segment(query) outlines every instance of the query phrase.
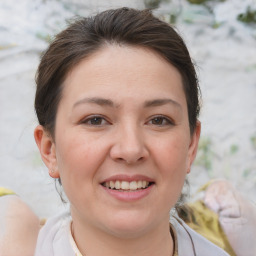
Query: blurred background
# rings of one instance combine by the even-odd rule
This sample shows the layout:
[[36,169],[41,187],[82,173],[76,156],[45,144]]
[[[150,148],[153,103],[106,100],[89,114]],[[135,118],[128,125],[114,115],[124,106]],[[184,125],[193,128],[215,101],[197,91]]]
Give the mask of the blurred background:
[[202,111],[200,119],[202,123],[202,134],[197,158],[189,176],[192,194],[202,185],[209,180],[215,178],[224,178],[230,181],[250,199],[256,202],[256,0],[116,0],[0,0],[0,185],[13,190],[28,203],[39,216],[48,217],[64,207],[55,188],[55,182],[48,176],[48,172],[42,162],[33,137],[33,130],[37,123],[33,107],[35,88],[34,76],[42,53],[55,35],[66,26],[66,22],[75,16],[87,16],[109,8],[124,6],[139,8],[154,8],[154,14],[175,26],[184,39],[196,64],[202,92]]

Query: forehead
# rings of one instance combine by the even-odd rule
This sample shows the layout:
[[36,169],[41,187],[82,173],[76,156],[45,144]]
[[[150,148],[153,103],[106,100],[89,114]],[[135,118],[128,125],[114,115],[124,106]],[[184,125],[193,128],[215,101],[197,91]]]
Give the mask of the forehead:
[[128,96],[135,98],[135,96],[144,95],[144,96],[156,94],[156,97],[161,97],[170,92],[175,93],[177,97],[184,97],[184,95],[181,76],[177,69],[157,53],[152,50],[146,48],[121,45],[106,45],[96,52],[76,65],[67,76],[64,82],[63,97],[70,97],[75,95],[84,97],[83,93],[93,97],[97,94],[107,97],[124,93]]

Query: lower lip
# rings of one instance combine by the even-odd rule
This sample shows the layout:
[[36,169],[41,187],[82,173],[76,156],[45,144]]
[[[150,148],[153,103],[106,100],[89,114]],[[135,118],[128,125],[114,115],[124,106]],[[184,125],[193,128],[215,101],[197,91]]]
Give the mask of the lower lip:
[[122,191],[114,190],[107,188],[103,186],[102,187],[106,192],[115,198],[122,201],[128,201],[126,202],[139,200],[146,197],[151,191],[154,185],[155,184],[153,184],[148,187],[144,189],[132,191],[126,191],[128,192]]

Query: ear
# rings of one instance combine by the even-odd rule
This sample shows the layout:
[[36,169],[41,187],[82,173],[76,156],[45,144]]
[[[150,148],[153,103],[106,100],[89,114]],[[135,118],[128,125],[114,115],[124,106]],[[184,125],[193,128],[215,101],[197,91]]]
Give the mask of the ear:
[[47,167],[49,171],[49,175],[53,178],[58,178],[60,177],[57,164],[56,153],[56,149],[55,144],[50,134],[40,125],[38,125],[35,129],[34,133],[34,137],[39,150],[43,161]]
[[191,137],[190,146],[189,144],[188,160],[187,173],[190,173],[190,169],[192,164],[195,159],[197,152],[198,146],[201,130],[201,122],[199,121],[197,121],[195,130]]

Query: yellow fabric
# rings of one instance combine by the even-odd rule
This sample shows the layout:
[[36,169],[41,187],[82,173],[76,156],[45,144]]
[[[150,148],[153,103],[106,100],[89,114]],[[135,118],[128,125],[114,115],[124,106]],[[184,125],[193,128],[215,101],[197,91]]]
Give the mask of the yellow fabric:
[[213,179],[209,181],[202,186],[197,190],[197,193],[200,192],[204,191],[213,183],[218,179]]
[[170,232],[173,239],[174,245],[173,243],[174,248],[173,255],[171,256],[178,256],[178,244],[176,231],[173,227],[171,223],[169,224],[170,226]]
[[219,247],[223,249],[227,252],[232,256],[236,256],[236,255],[231,246],[226,236],[219,223],[218,216],[217,214],[208,208],[206,206],[202,200],[198,200],[193,203],[190,203],[186,205],[179,211],[179,215],[186,223],[189,226],[194,230]]
[[0,187],[0,196],[8,195],[15,194],[12,190],[7,189],[3,187]]

